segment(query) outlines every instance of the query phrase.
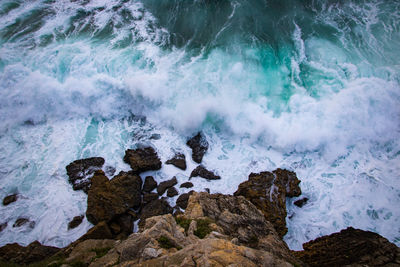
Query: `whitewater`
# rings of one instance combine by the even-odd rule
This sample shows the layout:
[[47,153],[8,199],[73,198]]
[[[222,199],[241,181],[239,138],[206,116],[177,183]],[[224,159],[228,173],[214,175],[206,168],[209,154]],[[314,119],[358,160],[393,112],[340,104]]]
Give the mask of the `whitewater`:
[[[185,182],[196,165],[191,159],[191,152],[185,141],[201,130],[211,145],[202,163],[221,176],[221,180],[209,182],[202,179],[193,179],[194,189],[200,191],[209,188],[212,193],[233,193],[251,172],[271,171],[279,167],[295,171],[301,182],[302,195],[310,199],[302,209],[292,204],[297,198],[287,200],[288,215],[286,219],[289,230],[284,239],[291,249],[300,250],[303,243],[350,226],[379,233],[400,247],[400,1],[370,0],[331,1],[315,0],[91,0],[0,0],[0,198],[16,192],[21,198],[9,206],[0,206],[0,223],[8,222],[8,226],[0,233],[0,245],[15,242],[26,245],[35,240],[47,245],[63,247],[82,236],[92,225],[85,219],[79,227],[68,231],[67,224],[75,216],[85,213],[87,195],[80,191],[73,191],[64,167],[76,159],[97,156],[105,158],[105,166],[126,171],[130,168],[122,159],[126,149],[145,144],[154,146],[163,163],[178,150],[186,155],[189,168],[185,172],[165,163],[160,171],[149,173],[159,182],[176,176],[180,183]],[[11,227],[18,217],[26,217],[35,222],[35,226]],[[179,188],[180,193],[188,192],[186,188]]]

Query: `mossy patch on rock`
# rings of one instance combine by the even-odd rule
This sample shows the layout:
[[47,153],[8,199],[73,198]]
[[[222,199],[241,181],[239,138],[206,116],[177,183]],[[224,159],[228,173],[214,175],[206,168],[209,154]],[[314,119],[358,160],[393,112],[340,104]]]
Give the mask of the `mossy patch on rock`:
[[197,224],[197,227],[195,231],[194,230],[194,235],[195,235],[201,239],[202,239],[212,232],[210,225],[210,224],[214,222],[210,219],[206,218],[207,219],[198,219],[196,220]]
[[181,227],[185,229],[185,231],[186,233],[189,228],[190,224],[192,220],[190,219],[188,219],[184,217],[175,217],[175,220],[177,224],[181,226]]

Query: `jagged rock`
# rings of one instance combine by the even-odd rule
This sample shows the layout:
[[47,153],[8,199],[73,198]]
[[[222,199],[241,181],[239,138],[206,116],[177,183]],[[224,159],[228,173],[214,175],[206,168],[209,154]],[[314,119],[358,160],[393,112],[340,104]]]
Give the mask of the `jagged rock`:
[[75,216],[68,224],[68,230],[78,227],[82,222],[84,217],[84,215],[79,215],[81,216]]
[[238,190],[233,194],[236,196],[243,196],[254,204],[259,209],[263,212],[267,220],[271,222],[281,237],[282,237],[287,233],[286,220],[287,213],[286,208],[286,197],[292,197],[301,195],[301,190],[299,186],[300,181],[297,178],[295,173],[287,170],[278,169],[272,172],[251,173],[248,180],[240,184]]
[[190,195],[193,194],[194,191],[190,191],[189,193],[185,193],[180,195],[176,201],[176,205],[181,208],[184,209],[186,209]]
[[106,222],[102,221],[104,222],[100,222],[96,225],[90,229],[88,231],[86,234],[79,238],[79,242],[80,241],[91,239],[112,239],[113,237],[113,235],[109,227]]
[[158,193],[145,193],[147,194],[143,194],[143,203],[145,204],[157,199],[158,199],[159,196]]
[[87,207],[86,216],[89,222],[96,224],[100,221],[110,221],[113,217],[124,214],[131,208],[138,208],[141,204],[141,191],[142,181],[140,177],[132,172],[121,172],[111,180],[106,177],[102,171],[97,171],[92,179],[92,185],[88,193]]
[[173,211],[172,207],[168,204],[168,202],[163,199],[157,199],[152,201],[145,205],[141,211],[140,218],[139,226],[143,226],[147,218],[151,218],[150,217],[172,213]]
[[303,198],[298,200],[294,202],[294,206],[295,205],[299,207],[302,207],[307,203],[309,199],[306,197]]
[[79,243],[73,247],[68,257],[65,261],[67,264],[70,263],[79,262],[88,266],[92,261],[96,259],[98,252],[110,250],[111,248],[115,246],[116,242],[115,240],[105,239],[89,239]]
[[13,227],[20,227],[24,225],[29,222],[31,221],[27,218],[18,218],[13,225]]
[[217,175],[216,175],[211,171],[207,170],[204,166],[200,165],[197,167],[191,172],[190,177],[190,178],[195,177],[199,177],[197,176],[204,178],[208,180],[216,180],[221,179],[221,177]]
[[170,159],[166,161],[166,164],[171,164],[178,168],[182,170],[186,170],[187,166],[186,165],[185,155],[181,153],[176,153],[173,158]]
[[3,222],[5,223],[0,224],[0,232],[1,232],[7,227],[8,223],[7,222]]
[[222,234],[238,239],[239,244],[271,252],[291,262],[296,263],[298,262],[290,252],[287,246],[281,239],[271,223],[267,221],[261,212],[248,200],[241,196],[238,197],[229,195],[201,193],[194,192],[190,197],[188,205],[185,211],[184,216],[189,219],[197,219],[205,216],[211,218],[218,226],[222,228]]
[[179,194],[175,187],[172,187],[168,188],[167,192],[167,196],[169,197],[173,197]]
[[72,185],[74,190],[83,190],[86,194],[90,188],[91,182],[91,178],[96,171],[101,169],[105,162],[104,158],[98,157],[92,157],[90,158],[82,159],[74,161],[67,166],[66,167],[67,174],[69,177],[69,181]]
[[390,242],[386,239],[376,233],[355,229],[350,227],[346,229],[328,236],[321,237],[307,243],[303,244],[304,251],[295,251],[294,254],[305,263],[311,266],[392,266],[400,266],[400,248]]
[[193,183],[189,182],[184,182],[186,183],[182,183],[180,186],[180,188],[192,188],[193,187]]
[[159,195],[163,195],[167,189],[176,185],[177,184],[177,180],[176,177],[173,177],[172,179],[162,182],[158,185],[157,190],[157,191]]
[[192,159],[197,163],[201,163],[202,160],[204,155],[208,149],[209,145],[205,137],[199,132],[198,134],[187,141],[187,145],[192,149]]
[[154,177],[150,176],[146,176],[143,187],[143,191],[146,192],[150,192],[156,188],[157,187],[157,183],[154,179]]
[[134,172],[138,174],[142,172],[153,170],[157,170],[161,169],[162,164],[154,148],[150,147],[145,147],[147,148],[130,149],[126,150],[124,158],[124,162],[128,163],[131,167],[133,171]]
[[3,200],[3,205],[6,206],[16,201],[17,201],[18,197],[18,195],[17,194],[14,194],[6,196]]
[[107,166],[104,168],[105,174],[106,176],[111,177],[115,174],[116,170],[116,168],[112,166]]
[[0,258],[2,261],[11,262],[18,264],[29,264],[35,262],[41,261],[57,253],[61,249],[54,247],[41,245],[38,241],[34,241],[26,247],[21,246],[16,243],[8,244],[0,248]]
[[132,233],[133,231],[133,223],[137,216],[136,215],[136,214],[133,215],[131,214],[133,212],[127,213],[120,215],[112,220],[110,224],[111,227],[111,224],[117,225],[118,229],[119,230],[114,232],[115,235],[119,234],[119,237],[125,237]]

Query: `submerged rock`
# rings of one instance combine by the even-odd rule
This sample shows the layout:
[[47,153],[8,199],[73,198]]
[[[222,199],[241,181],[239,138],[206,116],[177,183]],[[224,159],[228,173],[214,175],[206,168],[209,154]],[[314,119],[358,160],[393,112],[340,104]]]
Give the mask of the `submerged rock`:
[[73,229],[79,226],[82,222],[84,218],[84,215],[79,215],[81,216],[75,216],[68,224],[68,230]]
[[216,180],[221,179],[221,177],[217,175],[216,175],[211,171],[207,170],[203,165],[200,165],[197,167],[191,172],[190,177],[190,178],[195,177],[200,177],[204,178],[208,180]]
[[92,179],[92,185],[88,193],[87,207],[86,216],[89,222],[96,224],[101,221],[109,221],[116,216],[123,214],[132,208],[138,208],[141,204],[141,191],[142,181],[140,177],[132,172],[121,172],[111,180],[106,177],[102,171],[97,171]]
[[192,149],[192,159],[197,163],[201,163],[204,155],[207,152],[209,145],[206,139],[203,135],[203,134],[199,132],[199,133],[187,141],[187,145]]
[[303,244],[304,251],[295,251],[293,252],[297,257],[310,266],[392,266],[400,266],[400,248],[390,242],[381,236],[375,233],[356,229],[350,227],[337,233],[321,237],[307,243]]
[[21,246],[16,243],[8,244],[0,248],[0,258],[2,261],[11,262],[18,264],[24,265],[43,260],[57,253],[61,249],[54,247],[41,245],[37,240],[25,247]]
[[185,155],[181,153],[176,153],[173,158],[170,159],[166,161],[166,164],[171,164],[178,168],[182,170],[186,170],[187,166],[186,165]]
[[145,204],[157,199],[158,199],[159,196],[158,193],[147,193],[143,194],[143,203]]
[[286,208],[286,197],[292,197],[301,195],[301,190],[299,186],[300,180],[298,180],[295,173],[287,170],[278,169],[272,172],[251,173],[248,180],[240,184],[237,191],[233,194],[236,196],[243,196],[254,204],[256,207],[262,211],[266,219],[272,223],[279,234],[281,238],[287,233],[286,220],[287,213]]
[[[18,218],[13,225],[14,229],[16,227],[20,227],[28,223],[29,222],[31,221],[27,218]],[[35,222],[30,222],[33,223]],[[33,225],[34,227],[34,224]]]
[[148,177],[145,177],[144,185],[143,186],[143,191],[146,192],[150,192],[156,188],[157,187],[157,183],[154,179],[154,177],[150,176],[146,176]]
[[160,196],[164,194],[167,189],[176,185],[177,184],[177,180],[176,177],[173,177],[172,179],[165,181],[162,182],[158,185],[157,190],[157,191]]
[[6,222],[2,223],[0,225],[0,232],[2,232],[8,225],[8,223]]
[[3,205],[6,206],[16,201],[17,201],[18,197],[18,195],[17,194],[14,194],[6,196],[3,200]]
[[90,188],[91,182],[91,177],[96,171],[101,169],[105,162],[104,158],[98,157],[92,157],[90,158],[76,160],[69,164],[66,168],[67,174],[69,177],[69,181],[72,185],[74,190],[83,190],[86,194]]
[[128,163],[136,174],[138,174],[142,172],[153,170],[157,170],[161,169],[162,164],[154,148],[150,147],[145,147],[147,148],[130,149],[126,150],[124,158],[124,162]]

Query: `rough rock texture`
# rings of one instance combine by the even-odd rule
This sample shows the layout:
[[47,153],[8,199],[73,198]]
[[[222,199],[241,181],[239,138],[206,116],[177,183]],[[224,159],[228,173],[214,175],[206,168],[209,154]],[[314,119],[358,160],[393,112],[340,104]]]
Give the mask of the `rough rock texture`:
[[301,195],[301,190],[299,186],[300,180],[298,180],[295,173],[287,170],[278,169],[272,172],[251,173],[248,180],[240,184],[238,190],[233,194],[236,196],[243,196],[252,202],[256,207],[262,211],[268,221],[272,223],[280,236],[281,238],[287,233],[286,220],[287,213],[286,208],[286,197],[292,197]]
[[14,194],[6,196],[3,200],[3,205],[6,206],[16,201],[17,201],[18,197],[18,195],[17,194]]
[[146,204],[150,202],[159,198],[159,197],[158,193],[145,193],[147,194],[143,194],[143,203]]
[[147,148],[130,149],[126,150],[124,158],[124,162],[128,163],[136,174],[147,171],[152,170],[157,170],[161,169],[162,164],[154,148],[150,147],[145,147]]
[[168,214],[168,213],[172,213],[173,211],[172,207],[168,204],[168,202],[163,199],[156,199],[145,205],[141,211],[140,215],[140,219],[139,226],[143,226],[145,223],[146,219],[154,216]]
[[200,165],[197,167],[191,172],[190,177],[190,178],[195,177],[200,177],[204,178],[208,180],[216,180],[221,179],[221,177],[217,175],[216,175],[211,171],[207,170],[204,166]]
[[180,186],[180,188],[192,188],[194,186],[193,183],[189,182],[184,182],[186,183],[182,183]]
[[86,216],[89,222],[96,224],[101,221],[109,221],[116,216],[123,214],[132,208],[138,208],[141,204],[141,191],[142,181],[140,177],[132,172],[121,172],[111,180],[106,177],[102,171],[97,171],[92,179],[92,185],[88,193],[87,207]]
[[187,166],[186,165],[185,155],[181,153],[176,153],[173,158],[170,159],[166,161],[166,164],[171,164],[178,168],[182,170],[186,170]]
[[208,149],[209,145],[205,137],[199,131],[199,133],[187,141],[187,145],[192,149],[192,159],[197,163],[201,163],[202,160],[204,155]]
[[188,204],[188,202],[190,195],[194,193],[193,189],[192,191],[189,191],[191,192],[181,194],[176,201],[176,205],[182,209],[186,209]]
[[157,190],[157,191],[159,195],[163,195],[167,189],[176,185],[177,184],[177,180],[176,177],[173,177],[172,179],[162,182],[158,185]]
[[369,266],[400,266],[400,248],[390,242],[381,236],[375,233],[356,229],[350,227],[340,232],[318,238],[313,241],[303,244],[304,251],[293,252],[297,257],[310,266]]
[[157,187],[157,183],[154,179],[154,177],[150,176],[146,176],[145,179],[143,186],[143,189],[141,189],[145,192],[150,192],[156,188]]
[[84,215],[79,215],[81,216],[75,216],[68,224],[68,230],[78,227],[82,222],[84,217]]
[[105,162],[104,158],[98,157],[94,157],[90,158],[82,159],[74,161],[67,166],[66,167],[67,174],[69,177],[69,181],[72,185],[74,190],[82,190],[87,193],[90,187],[91,183],[91,178],[94,172],[101,169]]
[[306,197],[303,198],[298,200],[294,202],[294,206],[295,205],[299,207],[302,207],[307,203],[309,199]]
[[68,258],[64,261],[68,264],[69,263],[79,262],[88,266],[91,262],[95,260],[100,251],[105,251],[109,250],[114,247],[117,242],[115,240],[105,239],[97,240],[89,239],[79,243],[71,249]]
[[24,225],[30,222],[29,225],[32,229],[33,228],[35,224],[35,222],[31,222],[30,221],[28,218],[18,218],[13,225],[13,227],[20,227]]
[[16,243],[8,244],[0,248],[0,259],[4,261],[11,262],[19,264],[31,264],[29,263],[40,261],[53,255],[61,249],[54,247],[41,245],[38,241],[34,241],[26,247],[21,246]]
[[105,221],[99,223],[90,229],[88,231],[86,234],[79,238],[79,242],[80,241],[91,239],[112,239],[113,237],[113,235],[109,227]]
[[169,197],[173,197],[179,194],[175,187],[172,187],[168,188],[167,192],[167,196]]

